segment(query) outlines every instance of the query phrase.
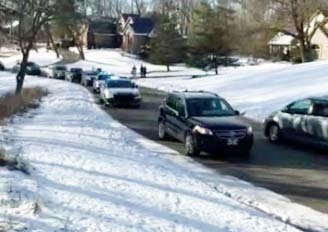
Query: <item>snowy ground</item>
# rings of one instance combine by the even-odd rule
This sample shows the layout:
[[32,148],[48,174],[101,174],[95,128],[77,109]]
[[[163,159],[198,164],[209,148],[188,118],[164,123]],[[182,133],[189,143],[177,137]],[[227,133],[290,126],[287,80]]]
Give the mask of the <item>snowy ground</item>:
[[[112,119],[95,104],[93,97],[89,92],[80,86],[60,81],[27,77],[27,86],[36,85],[47,87],[51,93],[43,102],[39,109],[31,111],[23,117],[16,117],[9,121],[8,125],[0,129],[4,147],[10,154],[19,156],[29,164],[32,176],[26,176],[18,172],[10,172],[0,167],[0,227],[10,226],[7,230],[50,231],[249,231],[299,231],[288,224],[292,224],[321,231],[327,231],[328,216],[291,202],[287,199],[268,191],[233,178],[220,176],[186,158],[162,146],[147,140],[124,127]],[[15,85],[13,75],[3,72],[0,77],[0,85],[11,89]],[[263,214],[261,210],[273,215]],[[248,205],[261,209],[256,210]]]
[[[29,77],[28,85],[38,85],[47,87],[52,94],[43,100],[42,107],[22,117],[15,117],[7,126],[2,128],[2,135],[6,150],[19,155],[28,162],[31,170],[31,176],[0,169],[1,209],[2,224],[7,223],[18,229],[26,228],[30,231],[200,231],[295,231],[298,230],[262,213],[244,205],[226,196],[193,175],[190,169],[181,164],[173,162],[174,153],[135,134],[112,119],[96,105],[91,94],[80,86],[59,81]],[[13,87],[13,76],[2,74],[0,83]],[[194,166],[200,171],[200,167]],[[40,208],[36,207],[36,202]]]
[[[294,226],[315,231],[328,231],[328,216],[292,202],[289,199],[237,179],[218,175],[187,158],[136,134],[112,119],[96,105],[91,94],[80,86],[60,81],[27,77],[27,86],[36,85],[47,87],[51,94],[45,98],[39,109],[31,111],[23,117],[16,117],[9,121],[7,126],[1,128],[1,141],[7,151],[13,155],[18,155],[29,164],[32,176],[26,176],[18,172],[10,172],[0,167],[0,227],[11,226],[7,230],[50,231],[250,231],[298,231]],[[87,60],[73,65],[85,68],[99,67],[120,75],[129,75],[132,64],[139,65],[138,61],[125,57],[114,51],[88,51]],[[15,86],[13,74],[0,73],[0,95]],[[201,71],[180,66],[173,69],[172,76],[180,73],[182,79],[197,74],[205,74]],[[165,67],[151,65],[147,66],[152,75],[159,77],[165,74]],[[265,64],[257,67],[245,67],[249,72],[262,69],[267,71],[277,69],[271,64]]]
[[[34,62],[38,64],[42,67],[52,64],[53,64],[61,60],[61,58],[57,58],[55,53],[44,48],[41,48],[37,50],[39,51],[32,50],[30,54],[29,61]],[[20,52],[14,51],[10,49],[7,49],[2,47],[1,49],[0,47],[0,60],[4,65],[6,69],[10,69],[14,66],[19,62],[21,61],[21,56]]]

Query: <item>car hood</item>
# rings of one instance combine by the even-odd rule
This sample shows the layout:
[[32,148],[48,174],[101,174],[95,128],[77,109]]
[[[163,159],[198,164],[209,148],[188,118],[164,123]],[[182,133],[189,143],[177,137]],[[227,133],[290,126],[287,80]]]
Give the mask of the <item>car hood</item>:
[[241,116],[225,116],[223,117],[191,117],[190,119],[194,124],[198,124],[208,128],[211,129],[244,129],[250,126],[249,124],[245,122],[245,118]]
[[139,92],[140,91],[136,88],[108,88],[109,91],[113,94],[138,94]]

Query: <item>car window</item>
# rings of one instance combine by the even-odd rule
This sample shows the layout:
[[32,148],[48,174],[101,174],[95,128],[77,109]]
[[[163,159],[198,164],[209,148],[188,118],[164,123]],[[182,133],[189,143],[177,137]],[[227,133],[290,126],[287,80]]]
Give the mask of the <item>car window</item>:
[[217,98],[198,98],[196,99],[190,99],[187,101],[187,105],[188,113],[190,116],[199,117],[205,117],[224,116],[231,116],[235,115],[235,113],[233,109],[225,100]]
[[179,115],[185,117],[186,115],[184,114],[186,114],[185,110],[185,106],[183,101],[180,97],[178,100],[177,98],[176,105],[176,109],[178,113],[179,111]]
[[97,77],[99,78],[97,79],[102,81],[107,79],[108,78],[110,77],[107,75],[100,75]]
[[328,117],[328,103],[317,103],[313,105],[312,114],[316,116],[324,117]]
[[177,97],[173,95],[169,95],[167,99],[166,105],[172,109],[175,110],[177,110],[176,106],[176,102],[178,98]]
[[132,81],[122,80],[111,80],[107,82],[107,87],[110,88],[132,88],[134,87],[134,83],[130,82]]
[[312,101],[310,100],[302,100],[293,103],[287,107],[287,113],[298,114],[308,114],[309,112],[309,110],[312,104]]

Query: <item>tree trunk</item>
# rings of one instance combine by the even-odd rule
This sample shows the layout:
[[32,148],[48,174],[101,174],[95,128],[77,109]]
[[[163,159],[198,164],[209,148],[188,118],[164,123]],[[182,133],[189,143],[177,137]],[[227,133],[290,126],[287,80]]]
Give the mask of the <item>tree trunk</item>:
[[24,80],[26,73],[27,63],[29,56],[29,50],[25,52],[23,52],[23,58],[20,65],[20,68],[16,76],[16,94],[20,94],[22,90],[24,82]]
[[60,52],[59,54],[58,48],[54,41],[53,37],[50,31],[48,26],[44,27],[46,28],[46,32],[50,41],[55,52],[58,59],[60,56]]
[[83,45],[82,46],[79,42],[77,45],[77,46],[79,53],[79,54],[81,60],[85,60],[85,56],[84,52]]
[[170,65],[166,65],[167,67],[167,72],[170,72]]
[[216,65],[215,70],[215,74],[218,75],[218,67]]
[[306,50],[304,42],[304,40],[300,39],[300,54],[302,61],[302,63],[306,62],[306,60],[305,56]]

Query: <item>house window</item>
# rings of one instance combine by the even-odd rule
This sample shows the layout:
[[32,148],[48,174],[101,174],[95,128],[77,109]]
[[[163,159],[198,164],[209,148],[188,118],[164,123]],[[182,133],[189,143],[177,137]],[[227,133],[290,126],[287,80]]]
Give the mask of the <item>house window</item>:
[[312,49],[319,50],[320,49],[319,45],[315,44],[314,43],[311,47]]

